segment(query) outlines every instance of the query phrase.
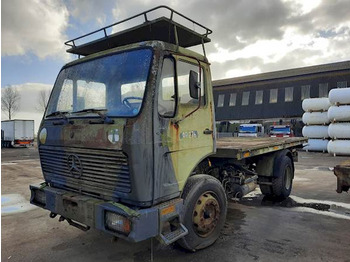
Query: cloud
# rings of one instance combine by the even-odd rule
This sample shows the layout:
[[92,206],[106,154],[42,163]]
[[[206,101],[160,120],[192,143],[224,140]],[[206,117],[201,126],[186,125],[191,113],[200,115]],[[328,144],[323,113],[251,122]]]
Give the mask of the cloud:
[[2,55],[24,55],[28,53],[32,53],[42,59],[47,57],[58,56],[66,58],[64,44],[64,42],[67,38],[65,34],[68,24],[68,10],[61,0],[33,0],[29,1],[17,0],[6,0],[2,2]]
[[115,0],[105,0],[101,1],[91,0],[70,0],[67,2],[67,6],[70,11],[70,15],[77,19],[82,23],[86,23],[90,21],[94,21],[101,26],[105,26],[109,13],[108,12],[110,8],[115,4]]
[[[339,0],[335,1],[317,0],[310,1],[300,0],[223,0],[219,2],[210,0],[187,0],[185,6],[181,0],[173,0],[166,2],[170,7],[213,30],[212,42],[206,45],[206,51],[212,65],[213,79],[224,77],[230,77],[246,74],[313,65],[350,59],[350,20],[349,16],[350,10],[349,0]],[[97,25],[102,26],[116,22],[164,3],[162,0],[135,0],[131,1],[111,0],[98,1],[90,0],[33,0],[29,1],[19,0],[5,0],[2,4],[2,55],[22,55],[31,52],[42,59],[52,56],[67,57],[63,42],[70,38],[65,35],[74,32],[85,33],[89,32],[88,28],[96,29]],[[125,25],[113,28],[113,33],[136,24],[143,22],[143,17]],[[168,13],[154,12],[148,19],[154,18],[156,14],[168,15]],[[186,25],[198,31],[198,27],[191,24]],[[184,22],[179,17],[175,16],[175,21]],[[201,52],[201,48],[194,49]]]
[[[4,88],[0,88],[2,93],[7,88],[13,88],[17,90],[21,97],[20,100],[20,104],[19,111],[14,115],[13,119],[33,119],[35,122],[35,132],[37,132],[44,112],[38,112],[37,108],[40,91],[44,91],[51,92],[52,88],[52,85],[50,85],[39,83],[27,83],[19,85],[11,85]],[[8,119],[6,114],[2,111],[2,120]]]
[[[213,33],[210,37],[213,41],[205,46],[209,60],[212,64],[213,79],[265,72],[332,62],[350,59],[350,20],[348,15],[350,11],[350,6],[347,0],[329,1],[316,0],[312,1],[296,0],[239,0],[231,1],[227,0],[218,2],[207,0],[188,0],[184,6],[182,2],[174,0],[169,3],[170,7],[212,29]],[[115,18],[120,20],[163,3],[159,1],[147,1],[137,0],[132,2],[128,1],[118,1],[113,11]]]

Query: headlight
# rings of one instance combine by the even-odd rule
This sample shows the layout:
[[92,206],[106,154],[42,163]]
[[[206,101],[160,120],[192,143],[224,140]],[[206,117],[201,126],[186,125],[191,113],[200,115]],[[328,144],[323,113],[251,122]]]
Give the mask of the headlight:
[[35,190],[34,197],[34,202],[39,203],[37,204],[45,205],[46,203],[46,195],[44,191],[39,190]]
[[127,218],[126,217],[112,212],[106,211],[105,215],[105,219],[107,228],[113,231],[127,235],[130,233],[131,229],[131,221]]
[[39,136],[39,140],[41,144],[45,144],[47,136],[47,129],[45,128],[43,128],[40,132]]

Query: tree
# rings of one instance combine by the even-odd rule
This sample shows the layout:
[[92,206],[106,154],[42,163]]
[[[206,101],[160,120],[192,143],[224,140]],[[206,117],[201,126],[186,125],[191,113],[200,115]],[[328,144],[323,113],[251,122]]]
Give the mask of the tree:
[[11,87],[6,87],[2,93],[1,100],[1,110],[5,112],[8,117],[10,121],[16,112],[18,112],[20,104],[20,96],[19,92],[15,89]]
[[37,102],[37,108],[36,106],[37,111],[42,112],[44,112],[47,106],[50,92],[46,90],[42,90],[41,92],[40,90],[39,96]]

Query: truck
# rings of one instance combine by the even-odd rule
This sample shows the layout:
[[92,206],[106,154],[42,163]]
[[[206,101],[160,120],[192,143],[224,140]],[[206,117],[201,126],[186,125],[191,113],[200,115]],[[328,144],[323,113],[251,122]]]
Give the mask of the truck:
[[15,120],[9,120],[1,121],[1,130],[2,134],[1,147],[26,147],[33,146],[34,142],[34,120],[23,120],[17,119]]
[[337,187],[336,191],[337,193],[348,192],[350,187],[350,160],[347,160],[335,166],[334,169],[334,173],[337,178]]
[[[212,245],[219,236],[225,222],[227,211],[227,199],[242,197],[259,185],[263,194],[272,198],[280,199],[288,197],[292,189],[297,151],[308,139],[304,138],[257,138],[229,137],[218,139],[216,135],[214,103],[209,61],[206,57],[204,44],[210,41],[208,35],[213,31],[166,6],[160,6],[67,42],[68,52],[78,55],[78,59],[65,65],[59,73],[40,126],[38,137],[38,147],[44,182],[37,185],[30,185],[31,203],[49,211],[49,215],[85,231],[94,228],[114,236],[134,242],[155,238],[167,245],[176,242],[186,250],[195,251]],[[110,33],[110,27],[135,19],[144,19],[143,23],[116,33]],[[169,15],[149,20],[149,12],[165,10]],[[200,33],[174,20],[174,15],[196,26]],[[91,38],[94,33],[103,34],[101,38],[82,44],[84,38]],[[202,44],[203,55],[187,49]]]
[[292,130],[290,126],[291,125],[272,125],[274,126],[270,126],[269,135],[271,137],[293,137],[294,135]]
[[241,137],[263,137],[264,135],[264,126],[263,128],[262,124],[241,124],[239,128],[239,131],[238,136]]

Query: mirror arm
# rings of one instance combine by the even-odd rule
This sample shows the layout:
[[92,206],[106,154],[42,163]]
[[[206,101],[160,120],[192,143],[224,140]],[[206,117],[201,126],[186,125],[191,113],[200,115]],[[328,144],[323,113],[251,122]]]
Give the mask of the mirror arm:
[[178,125],[178,123],[182,121],[194,113],[198,110],[199,110],[199,109],[201,105],[201,87],[199,87],[199,100],[198,98],[199,102],[197,108],[192,111],[180,119],[174,122],[174,125]]

